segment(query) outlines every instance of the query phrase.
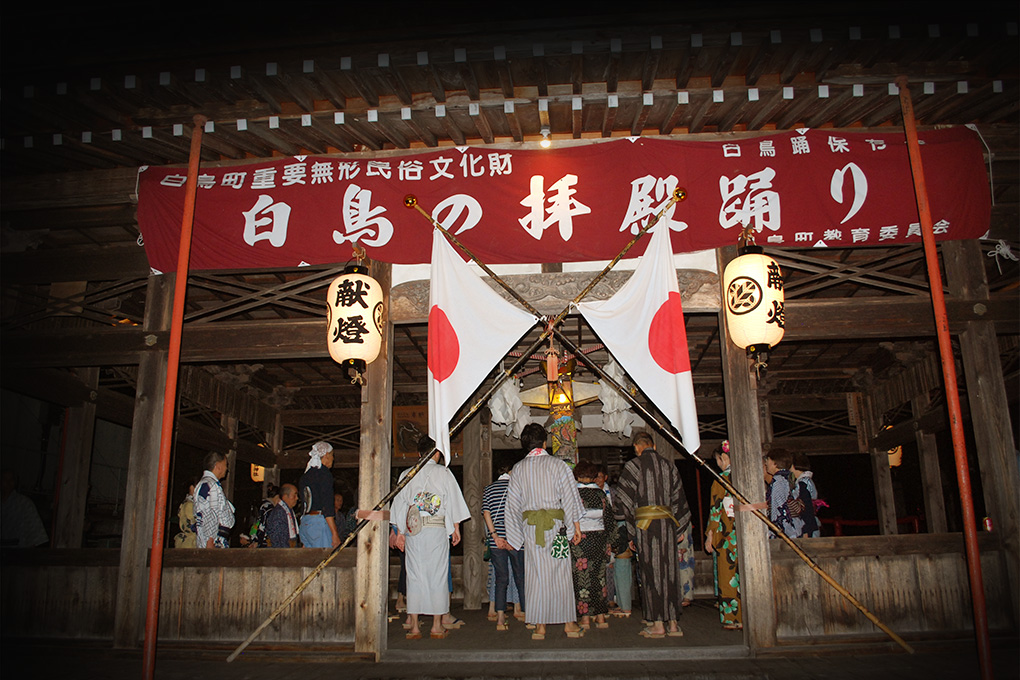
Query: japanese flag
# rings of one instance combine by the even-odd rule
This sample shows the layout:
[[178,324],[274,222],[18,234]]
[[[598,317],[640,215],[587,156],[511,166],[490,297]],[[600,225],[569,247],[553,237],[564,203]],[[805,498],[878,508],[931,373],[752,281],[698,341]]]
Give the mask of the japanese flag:
[[634,382],[667,418],[680,434],[684,448],[693,453],[700,447],[700,441],[692,377],[680,294],[672,258],[668,225],[664,222],[654,226],[652,238],[633,275],[613,297],[607,300],[578,304],[579,311]]
[[464,402],[487,376],[492,369],[536,322],[537,318],[506,301],[490,288],[456,253],[437,228],[434,232],[432,252],[427,354],[428,377],[429,434],[436,442],[436,448],[442,452],[447,466],[450,460],[449,427],[450,421]]

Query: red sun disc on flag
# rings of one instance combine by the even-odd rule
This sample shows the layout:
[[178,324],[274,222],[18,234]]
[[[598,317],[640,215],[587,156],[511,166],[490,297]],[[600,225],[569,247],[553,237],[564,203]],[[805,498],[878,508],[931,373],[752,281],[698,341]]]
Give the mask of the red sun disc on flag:
[[677,374],[690,371],[690,365],[681,300],[681,296],[676,292],[670,292],[667,299],[656,312],[649,327],[648,340],[649,351],[656,364],[664,370],[672,374]]
[[437,306],[433,306],[429,312],[428,324],[427,362],[435,380],[442,382],[451,376],[459,362],[459,342],[456,332],[444,311]]

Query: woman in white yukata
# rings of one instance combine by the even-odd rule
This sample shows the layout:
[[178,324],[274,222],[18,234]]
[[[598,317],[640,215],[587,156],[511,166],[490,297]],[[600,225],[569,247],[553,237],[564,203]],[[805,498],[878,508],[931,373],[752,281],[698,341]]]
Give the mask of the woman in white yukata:
[[548,435],[541,425],[532,422],[522,430],[521,439],[524,450],[529,452],[511,471],[505,518],[506,540],[515,549],[525,548],[525,562],[526,624],[537,626],[531,638],[538,640],[544,639],[547,625],[563,623],[567,637],[578,638],[584,634],[578,625],[569,548],[564,551],[554,544],[561,534],[576,545],[582,538],[579,522],[584,510],[572,472],[565,462],[548,454],[544,447]]
[[[411,624],[406,635],[407,639],[420,639],[419,615],[433,615],[431,638],[440,639],[447,637],[447,628],[459,628],[462,623],[450,615],[449,573],[451,537],[453,545],[457,545],[461,538],[459,524],[471,516],[453,473],[438,461],[443,454],[437,450],[435,454],[394,498],[391,507],[391,521],[398,530],[397,547],[402,544],[406,557],[407,585],[406,604]],[[407,518],[410,506],[415,507],[420,518],[420,528],[409,531]],[[419,453],[424,453],[435,446],[431,440],[419,444]],[[407,475],[408,471],[401,473],[401,479]]]

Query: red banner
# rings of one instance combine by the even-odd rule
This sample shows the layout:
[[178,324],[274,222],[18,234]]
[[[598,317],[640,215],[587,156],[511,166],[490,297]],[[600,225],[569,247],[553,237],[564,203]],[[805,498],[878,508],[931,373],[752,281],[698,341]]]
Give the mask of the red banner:
[[[688,198],[668,213],[674,253],[734,245],[741,224],[753,224],[759,245],[847,247],[919,242],[920,230],[903,133],[857,133],[821,129],[794,131],[724,142],[695,142],[634,138],[543,150],[507,150],[461,147],[367,159],[301,156],[200,170],[191,263],[195,270],[270,268],[349,261],[352,241],[361,244],[372,259],[405,264],[430,262],[431,226],[420,214],[403,206],[408,193],[487,264],[611,260],[669,197],[676,186],[687,188]],[[989,188],[977,134],[963,127],[921,133],[922,153],[936,236],[940,239],[978,238],[989,229]],[[175,270],[186,179],[184,168],[150,167],[140,169],[138,218],[151,267],[162,273]],[[642,241],[631,253],[635,257],[645,250]]]

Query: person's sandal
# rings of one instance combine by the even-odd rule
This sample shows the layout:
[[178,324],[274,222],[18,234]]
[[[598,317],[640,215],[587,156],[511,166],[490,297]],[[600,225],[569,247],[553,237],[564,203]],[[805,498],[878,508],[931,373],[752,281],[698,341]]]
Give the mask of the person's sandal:
[[509,627],[507,623],[499,624],[498,622],[496,625],[496,630],[499,631],[508,631]]

